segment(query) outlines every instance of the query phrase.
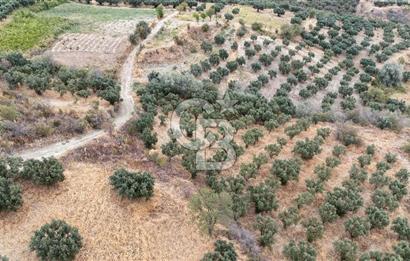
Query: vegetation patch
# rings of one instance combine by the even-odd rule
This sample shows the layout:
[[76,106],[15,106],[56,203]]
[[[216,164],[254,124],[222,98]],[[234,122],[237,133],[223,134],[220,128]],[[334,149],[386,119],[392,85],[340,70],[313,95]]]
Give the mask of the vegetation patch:
[[27,51],[32,48],[37,47],[41,48],[47,46],[50,40],[70,28],[73,24],[65,19],[57,17],[46,17],[30,12],[22,11],[16,13],[12,18],[10,22],[8,22],[0,27],[0,52],[15,51]]
[[92,22],[106,22],[118,20],[147,19],[154,18],[156,14],[155,9],[149,8],[132,8],[110,7],[79,4],[80,3],[66,3],[41,13],[42,15],[50,17],[57,17],[69,19],[74,21],[83,23]]

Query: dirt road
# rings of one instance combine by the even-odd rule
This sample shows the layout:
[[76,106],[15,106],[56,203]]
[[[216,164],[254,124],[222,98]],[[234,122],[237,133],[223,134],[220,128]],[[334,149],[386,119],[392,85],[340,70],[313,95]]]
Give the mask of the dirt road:
[[[121,94],[122,101],[118,112],[113,122],[113,126],[115,130],[119,130],[132,117],[135,108],[132,94],[132,90],[134,63],[136,57],[144,47],[146,43],[152,40],[158,33],[167,21],[174,17],[178,12],[174,12],[158,22],[152,30],[148,37],[139,44],[131,51],[122,67],[120,74]],[[104,130],[96,130],[81,136],[72,138],[64,141],[51,144],[41,148],[37,148],[24,151],[18,153],[13,156],[18,156],[24,159],[39,159],[43,157],[59,157],[71,150],[73,150],[83,146],[94,140],[100,138],[108,133]]]

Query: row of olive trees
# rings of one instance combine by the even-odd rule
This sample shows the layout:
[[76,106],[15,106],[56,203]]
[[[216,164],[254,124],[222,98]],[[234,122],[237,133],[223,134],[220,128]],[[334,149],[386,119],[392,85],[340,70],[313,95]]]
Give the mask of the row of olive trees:
[[88,97],[93,93],[112,104],[119,102],[120,98],[120,87],[113,76],[96,71],[81,69],[73,69],[58,65],[47,59],[36,59],[31,60],[27,59],[20,53],[10,53],[0,57],[0,78],[6,81],[10,90],[23,85],[34,90],[37,94],[41,95],[47,90],[53,89],[62,94],[69,92],[80,97]]
[[23,203],[21,186],[16,182],[22,179],[29,180],[38,185],[50,186],[55,184],[64,180],[64,169],[60,162],[56,159],[51,157],[52,158],[44,158],[41,160],[30,160],[24,161],[19,158],[0,158],[0,211],[16,211]]

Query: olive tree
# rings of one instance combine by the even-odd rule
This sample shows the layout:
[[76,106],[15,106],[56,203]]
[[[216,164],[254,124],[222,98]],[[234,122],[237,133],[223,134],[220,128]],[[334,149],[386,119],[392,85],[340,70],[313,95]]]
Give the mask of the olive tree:
[[145,198],[148,199],[153,196],[154,190],[154,179],[150,173],[146,172],[130,172],[124,169],[120,169],[115,171],[113,175],[109,177],[110,183],[120,196],[126,197],[129,199]]
[[69,225],[65,222],[61,220],[53,220],[52,222],[44,225],[39,230],[35,231],[34,235],[31,240],[30,247],[31,250],[36,252],[37,256],[42,260],[65,260],[63,261],[73,260],[82,247],[82,238],[79,233],[78,229]]
[[378,76],[381,83],[388,87],[396,87],[400,86],[402,79],[402,71],[399,65],[397,64],[385,64],[381,70],[380,71]]

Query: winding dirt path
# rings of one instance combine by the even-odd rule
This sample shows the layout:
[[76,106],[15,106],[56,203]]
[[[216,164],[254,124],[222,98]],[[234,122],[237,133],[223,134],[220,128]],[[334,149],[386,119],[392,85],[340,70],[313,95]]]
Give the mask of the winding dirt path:
[[[177,11],[159,21],[151,31],[147,38],[144,40],[131,51],[122,67],[120,74],[121,92],[122,103],[120,105],[119,111],[114,119],[113,124],[114,130],[118,130],[125,125],[125,124],[132,116],[135,110],[134,101],[132,95],[132,86],[133,80],[134,62],[137,56],[144,47],[146,43],[152,40],[159,32],[166,22],[177,15]],[[29,159],[39,159],[43,157],[59,157],[68,152],[83,146],[107,134],[107,131],[103,130],[96,130],[89,133],[63,141],[51,144],[41,148],[37,148],[23,151],[16,154],[15,155],[23,158],[24,160]]]

